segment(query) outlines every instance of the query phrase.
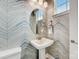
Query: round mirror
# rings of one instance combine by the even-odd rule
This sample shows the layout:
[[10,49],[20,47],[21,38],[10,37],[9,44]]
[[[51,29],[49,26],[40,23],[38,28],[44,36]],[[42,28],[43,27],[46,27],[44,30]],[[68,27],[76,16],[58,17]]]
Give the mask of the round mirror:
[[41,26],[44,25],[42,23],[44,19],[44,12],[41,10],[38,9],[34,10],[31,14],[30,22],[31,30],[32,30],[34,34],[40,34],[41,30]]

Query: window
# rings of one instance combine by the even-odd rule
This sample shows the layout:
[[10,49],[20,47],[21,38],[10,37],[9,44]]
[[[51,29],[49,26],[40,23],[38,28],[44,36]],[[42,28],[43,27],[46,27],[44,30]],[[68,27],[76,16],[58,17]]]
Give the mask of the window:
[[44,15],[43,11],[39,10],[36,12],[36,18],[37,20],[36,21],[42,20],[44,16]]
[[56,9],[54,10],[56,10],[56,14],[63,12],[67,10],[69,10],[69,0],[55,0]]

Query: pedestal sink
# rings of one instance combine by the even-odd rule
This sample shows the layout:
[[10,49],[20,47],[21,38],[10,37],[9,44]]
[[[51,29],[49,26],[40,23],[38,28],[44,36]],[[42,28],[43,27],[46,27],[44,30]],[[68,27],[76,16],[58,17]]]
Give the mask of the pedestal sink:
[[45,48],[52,45],[54,41],[47,38],[42,38],[40,39],[36,39],[31,41],[32,46],[33,46],[37,49],[39,50],[39,59],[45,59]]

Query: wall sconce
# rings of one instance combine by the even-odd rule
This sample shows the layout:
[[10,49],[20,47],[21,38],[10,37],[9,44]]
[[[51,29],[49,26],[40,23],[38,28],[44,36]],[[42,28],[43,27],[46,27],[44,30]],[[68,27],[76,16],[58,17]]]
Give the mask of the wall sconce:
[[48,6],[48,4],[45,0],[44,5],[44,7],[47,8]]
[[42,5],[43,5],[43,0],[39,0],[39,4]]
[[37,2],[37,0],[32,0],[33,2]]

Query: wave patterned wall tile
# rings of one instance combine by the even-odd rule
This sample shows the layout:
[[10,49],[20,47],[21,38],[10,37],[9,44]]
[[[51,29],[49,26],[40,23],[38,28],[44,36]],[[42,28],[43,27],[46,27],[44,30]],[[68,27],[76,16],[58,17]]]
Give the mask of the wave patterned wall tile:
[[7,3],[7,1],[5,0],[0,0],[0,50],[4,50],[7,49],[7,40],[8,42],[7,35],[7,15],[6,17],[7,13],[6,9]]
[[[29,42],[30,40],[35,39],[33,32],[32,32],[29,24],[30,24],[29,20],[30,18],[29,14],[30,10],[27,10],[31,8],[27,7],[24,6],[24,2],[22,1],[18,1],[18,2],[11,0],[12,1],[8,0],[8,48],[18,47],[21,46],[22,47],[22,51],[27,52],[25,53],[30,53],[26,56],[29,57],[26,59],[32,58],[30,59],[35,59],[36,57],[36,49],[31,46],[30,48]],[[22,53],[23,55],[23,56],[27,54]],[[31,53],[31,49],[33,52],[34,53]],[[28,5],[27,3],[26,5]],[[27,46],[29,47],[26,47]]]
[[[26,6],[23,5],[25,5],[24,2],[24,1],[10,0],[0,0],[0,50],[2,50],[16,47],[28,45],[30,40],[35,39],[35,36],[32,31],[29,24],[31,23],[29,22],[30,16],[30,12],[32,11],[32,7],[27,7],[30,6],[27,2]],[[35,59],[36,57],[36,49],[29,45],[26,50],[29,54],[28,57],[28,59],[30,58],[30,55],[32,59]],[[31,51],[31,50],[33,51],[34,51],[32,55]],[[27,41],[27,44],[24,44],[24,41],[26,43]],[[30,50],[29,50],[27,49],[32,49]],[[31,48],[28,48],[29,47]]]
[[58,17],[57,14],[55,18],[54,16],[54,20],[57,20],[56,24],[54,26],[54,37],[55,39],[54,38],[55,41],[53,45],[52,46],[48,48],[48,52],[56,58],[61,59],[69,59],[69,14],[64,15],[60,15],[60,13]]
[[[34,38],[34,34],[32,32],[30,28],[30,27],[29,23],[30,25],[29,20],[29,12],[28,7],[25,7],[25,5],[23,1],[20,1],[16,2],[15,0],[15,2],[12,0],[11,1],[9,0],[8,3],[8,46],[9,48],[14,47],[21,46],[23,42],[23,40],[26,40],[26,43],[28,40],[28,42]],[[10,44],[11,44],[11,45],[10,46]]]

